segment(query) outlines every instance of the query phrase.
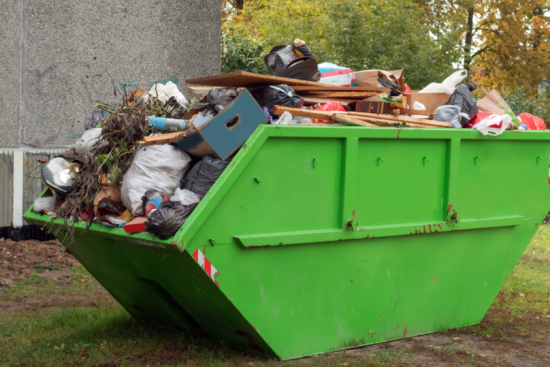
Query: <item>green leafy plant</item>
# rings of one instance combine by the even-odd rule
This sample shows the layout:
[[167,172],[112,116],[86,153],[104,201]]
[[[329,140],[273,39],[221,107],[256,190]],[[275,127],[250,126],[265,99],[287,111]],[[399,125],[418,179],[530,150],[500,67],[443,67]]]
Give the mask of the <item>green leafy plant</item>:
[[222,38],[222,73],[227,73],[240,70],[261,74],[267,74],[267,69],[263,61],[263,52],[264,46],[260,43],[256,43],[245,38],[239,36],[228,34],[224,34]]

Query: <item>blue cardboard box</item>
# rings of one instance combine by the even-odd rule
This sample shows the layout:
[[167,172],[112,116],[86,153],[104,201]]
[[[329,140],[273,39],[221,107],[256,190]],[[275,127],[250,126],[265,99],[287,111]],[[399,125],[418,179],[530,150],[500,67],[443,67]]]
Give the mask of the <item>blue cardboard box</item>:
[[[238,97],[229,104],[217,115],[202,125],[189,131],[181,137],[177,138],[171,141],[177,148],[186,152],[196,157],[203,157],[213,153],[222,160],[228,160],[240,148],[254,131],[259,124],[268,123],[268,118],[262,109],[257,103],[250,93],[245,88],[238,89]],[[201,110],[191,110],[185,118],[189,118]]]

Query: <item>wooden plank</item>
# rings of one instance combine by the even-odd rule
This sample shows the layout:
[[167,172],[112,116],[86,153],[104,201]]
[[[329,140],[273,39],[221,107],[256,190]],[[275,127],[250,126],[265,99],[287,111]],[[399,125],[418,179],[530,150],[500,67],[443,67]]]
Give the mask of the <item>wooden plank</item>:
[[151,145],[164,144],[168,144],[174,139],[181,136],[187,132],[180,131],[180,132],[171,133],[152,136],[148,136],[143,138],[144,140],[137,143],[143,146]]
[[334,121],[344,123],[361,126],[370,127],[376,127],[379,125],[368,122],[367,122],[344,113],[336,113],[330,117]]
[[340,102],[343,106],[347,106],[350,103],[355,102],[355,100],[347,99],[322,99],[318,98],[302,97],[304,101],[304,105],[308,106],[310,105],[314,105],[318,103],[325,104],[333,102]]
[[187,87],[187,92],[190,93],[200,95],[206,95],[211,89],[218,88],[222,88],[220,87],[208,87],[200,86],[198,87]]
[[375,92],[348,92],[346,91],[342,92],[336,91],[338,92],[328,91],[308,91],[307,93],[305,92],[297,93],[301,96],[309,96],[313,97],[318,96],[321,98],[336,98],[359,99],[363,99],[375,96],[378,94]]
[[380,87],[342,87],[331,85],[324,84],[321,86],[292,86],[293,90],[297,92],[318,91],[336,91],[343,92],[341,91],[362,92],[374,92],[381,93],[390,91],[390,88]]
[[[317,119],[330,120],[334,114],[344,115],[348,115],[350,118],[366,122],[381,124],[386,124],[383,126],[392,126],[396,124],[404,122],[408,124],[412,127],[426,127],[449,128],[453,126],[450,123],[414,118],[406,116],[398,116],[375,114],[355,112],[327,111],[320,111],[310,110],[280,106],[275,106],[272,110],[274,114],[280,115],[287,111],[295,116]],[[343,118],[341,115],[339,118]]]
[[358,116],[369,117],[388,120],[398,122],[408,122],[426,125],[426,126],[435,127],[451,128],[452,126],[450,123],[431,120],[414,118],[409,116],[396,116],[385,114],[374,114],[359,112],[348,112],[348,114]]
[[[374,123],[379,126],[395,126],[404,122],[407,127],[419,127],[426,128],[426,127],[430,128],[435,127],[431,125],[415,123],[402,121],[394,121],[382,119],[377,119],[366,117],[357,116],[353,116],[355,119],[368,122]],[[438,128],[440,128],[439,125]]]
[[339,112],[337,111],[320,111],[303,109],[297,108],[293,108],[281,106],[275,106],[272,108],[272,112],[277,115],[281,115],[287,111],[294,116],[309,118],[314,119],[326,120],[330,120],[332,115]]
[[424,110],[405,109],[403,108],[397,108],[395,109],[399,110],[400,114],[404,114],[419,115],[423,115],[428,116],[431,114]]
[[442,105],[447,102],[451,95],[444,93],[410,93],[405,95],[410,106],[413,108],[414,102],[418,102],[424,105],[428,113],[433,113],[437,107]]
[[232,87],[255,87],[269,85],[286,84],[292,87],[297,86],[317,86],[334,88],[334,85],[320,83],[309,81],[258,74],[241,71],[237,71],[231,73],[194,78],[189,78],[184,81],[188,84],[195,84],[209,86]]

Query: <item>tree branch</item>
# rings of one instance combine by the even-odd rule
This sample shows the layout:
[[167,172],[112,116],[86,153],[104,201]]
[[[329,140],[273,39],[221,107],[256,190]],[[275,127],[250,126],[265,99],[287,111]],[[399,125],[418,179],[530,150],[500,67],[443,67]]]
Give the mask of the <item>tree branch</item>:
[[488,51],[489,49],[490,51],[490,47],[488,46],[485,47],[475,52],[471,57],[472,59],[484,52]]

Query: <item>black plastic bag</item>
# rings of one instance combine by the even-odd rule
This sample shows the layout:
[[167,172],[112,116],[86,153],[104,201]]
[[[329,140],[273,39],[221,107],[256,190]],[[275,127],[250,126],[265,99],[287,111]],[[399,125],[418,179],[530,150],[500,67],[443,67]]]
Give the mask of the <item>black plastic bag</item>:
[[210,156],[206,156],[194,166],[188,174],[186,183],[184,188],[193,192],[202,198],[203,198],[227,166],[230,163]]
[[460,124],[464,126],[475,116],[478,111],[478,107],[477,103],[473,97],[471,91],[475,90],[476,87],[472,82],[469,86],[465,85],[459,85],[455,90],[449,99],[444,105],[459,106],[461,115],[460,120]]
[[281,106],[302,108],[304,100],[298,95],[297,95],[291,87],[285,84],[281,84],[279,85],[274,85],[262,87],[254,93],[254,96],[260,106],[267,108],[272,116],[271,110],[273,106],[277,105]]
[[[312,58],[316,58],[305,43],[300,46],[295,46],[294,42],[292,47],[296,54],[297,55],[300,57],[301,55],[306,56]],[[296,39],[295,42],[297,41]]]
[[181,227],[185,221],[198,204],[197,203],[185,206],[178,202],[164,201],[157,207],[157,209],[151,212],[147,218],[146,226],[146,230],[154,234],[163,240],[172,237]]
[[268,72],[273,75],[273,72],[278,69],[285,69],[289,66],[291,62],[297,59],[298,57],[291,46],[277,46],[272,49],[268,55],[264,56],[264,62],[266,65]]
[[207,95],[207,103],[196,103],[192,105],[192,109],[199,109],[206,108],[203,113],[204,116],[211,114],[216,115],[222,110],[238,96],[238,94],[235,90],[231,89],[219,88],[214,88],[209,91]]
[[[311,52],[308,53],[312,56],[306,56],[298,57],[294,51],[292,46],[277,46],[272,49],[268,55],[264,56],[264,62],[270,75],[289,78],[318,82],[321,77],[321,72],[319,71],[317,63]],[[307,47],[305,44],[299,47]],[[300,48],[296,48],[301,52]]]

